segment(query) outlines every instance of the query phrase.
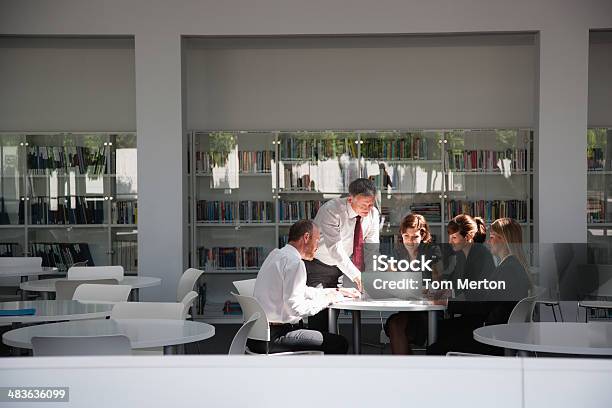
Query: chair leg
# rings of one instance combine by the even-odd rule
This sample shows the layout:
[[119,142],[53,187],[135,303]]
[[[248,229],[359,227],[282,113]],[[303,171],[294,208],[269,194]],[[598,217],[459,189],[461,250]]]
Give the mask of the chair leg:
[[557,323],[557,319],[555,311],[555,305],[553,304],[552,303],[551,307],[555,323],[556,321]]
[[561,303],[559,301],[559,306],[558,304],[559,309],[559,313],[561,321],[562,322],[564,322],[564,319],[562,311]]

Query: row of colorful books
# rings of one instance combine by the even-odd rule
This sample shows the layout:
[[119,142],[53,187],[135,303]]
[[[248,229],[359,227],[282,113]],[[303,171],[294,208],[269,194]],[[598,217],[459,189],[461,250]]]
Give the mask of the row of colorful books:
[[30,199],[31,217],[31,223],[39,225],[60,224],[104,224],[104,201],[101,197],[67,196],[59,197],[34,197]]
[[527,201],[523,200],[478,200],[474,201],[454,200],[450,200],[446,203],[447,217],[449,219],[461,214],[469,214],[472,216],[482,217],[486,222],[491,222],[498,218],[509,217],[521,222],[527,222]]
[[495,171],[528,171],[530,168],[528,162],[527,149],[507,149],[502,151],[484,150],[452,150],[448,151],[447,162],[447,169],[454,171],[476,171],[480,172]]
[[196,204],[196,220],[203,222],[231,223],[237,220],[244,222],[271,223],[275,222],[274,202],[268,201],[253,201],[249,200],[241,201],[216,201],[198,200]]
[[60,271],[64,271],[74,264],[86,262],[86,266],[94,266],[94,262],[90,252],[88,243],[31,243],[30,248],[31,256],[36,257],[42,257],[42,266],[53,267],[57,267]]
[[603,191],[596,191],[588,190],[587,193],[587,223],[602,223],[606,221],[605,200],[604,198],[605,196]]
[[[239,151],[238,153],[239,173],[270,173],[272,170],[272,164],[275,158],[275,154],[274,151]],[[195,151],[195,161],[196,173],[202,173],[206,174],[212,172],[212,163],[210,153],[203,151]]]
[[137,224],[138,216],[138,204],[136,200],[115,200],[112,202],[111,221],[114,224]]
[[198,257],[199,265],[207,271],[223,269],[236,269],[236,270],[257,268],[261,266],[267,254],[263,247],[212,247],[214,248],[198,247]]
[[319,139],[311,137],[289,137],[283,138],[280,142],[280,154],[281,160],[301,160],[322,161],[342,156],[357,157],[357,146],[354,140],[348,138],[342,137]]
[[314,219],[319,209],[324,203],[325,201],[318,200],[298,201],[289,201],[281,200],[279,203],[279,215],[281,222],[294,222],[301,219]]
[[96,175],[103,174],[106,169],[106,162],[105,147],[101,145],[98,149],[79,146],[29,146],[27,154],[28,174],[48,174],[48,170],[63,170],[67,172],[73,169],[81,174],[92,174]]
[[420,160],[431,159],[429,156],[428,142],[429,140],[418,135],[410,134],[405,135],[405,136],[390,140],[379,139],[375,138],[366,138],[362,140],[361,149],[361,156],[367,158],[372,158],[390,160]]
[[422,215],[428,223],[433,222],[441,222],[441,203],[437,202],[432,203],[415,203],[410,205],[410,212]]

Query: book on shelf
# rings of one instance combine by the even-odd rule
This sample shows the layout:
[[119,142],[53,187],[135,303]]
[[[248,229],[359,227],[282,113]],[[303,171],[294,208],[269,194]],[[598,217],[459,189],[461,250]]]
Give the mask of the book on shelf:
[[98,149],[79,146],[29,146],[27,152],[27,156],[28,174],[37,175],[46,175],[55,170],[63,171],[67,174],[72,171],[82,174],[97,175],[103,174],[106,170],[106,162],[105,147],[101,145]]
[[87,243],[31,243],[30,246],[31,257],[42,257],[42,266],[51,267],[56,267],[60,270],[66,270],[75,263],[86,262],[86,266],[95,266]]
[[292,223],[302,219],[314,219],[319,209],[327,200],[317,200],[295,201],[280,200],[279,205],[279,218],[281,222],[290,222]]
[[15,257],[20,255],[20,245],[17,243],[0,243],[0,257]]
[[31,223],[38,225],[77,224],[104,224],[104,200],[100,197],[70,196],[59,196],[57,197],[33,197],[30,199],[31,217]]
[[[249,174],[254,173],[271,173],[272,169],[272,164],[275,158],[275,151],[263,150],[265,151],[239,151],[238,153],[239,173],[245,173]],[[212,172],[212,163],[210,153],[205,151],[195,151],[195,163],[196,173],[204,174],[208,174]]]
[[205,271],[220,270],[238,270],[259,268],[262,264],[267,254],[263,247],[212,247],[214,248],[199,247],[197,251],[199,264]]
[[504,173],[509,172],[524,172],[529,170],[527,159],[527,149],[486,150],[462,150],[452,149],[447,152],[447,168],[451,171],[474,172],[491,172],[500,171]]
[[138,248],[137,241],[115,241],[112,243],[113,251],[113,258],[112,265],[119,265],[123,266],[125,271],[136,271],[138,268]]
[[138,212],[138,205],[137,200],[112,200],[111,222],[114,224],[137,224]]
[[474,201],[462,200],[450,200],[446,202],[447,218],[450,219],[463,213],[481,217],[487,222],[491,222],[499,218],[506,217],[512,218],[519,222],[527,222],[527,201],[523,200],[514,199],[512,200],[478,200]]
[[600,171],[605,169],[605,156],[603,148],[593,147],[589,147],[591,148],[587,148],[587,159],[588,171]]
[[429,159],[428,143],[428,139],[418,135],[409,134],[390,140],[374,138],[366,138],[362,139],[361,150],[361,156],[367,158],[386,160],[424,160]]
[[441,222],[441,202],[435,202],[433,203],[414,203],[410,205],[410,212],[422,215],[428,223],[438,222],[437,223]]
[[270,201],[253,201],[249,200],[237,201],[216,201],[198,200],[196,204],[196,220],[200,222],[223,223],[232,223],[237,220],[241,222],[254,223],[273,223],[275,219],[274,210],[274,202]]
[[314,136],[288,137],[283,137],[280,141],[280,152],[281,160],[293,160],[322,161],[330,159],[339,158],[340,156],[357,157],[357,147],[353,140],[341,137],[318,138]]
[[270,173],[272,170],[272,164],[274,161],[275,151],[239,151],[239,172],[244,173]]
[[587,193],[587,223],[602,223],[606,221],[605,212],[605,206],[604,191],[589,190]]
[[223,314],[226,315],[241,315],[242,311],[239,303],[237,302],[228,300],[224,303],[223,308]]

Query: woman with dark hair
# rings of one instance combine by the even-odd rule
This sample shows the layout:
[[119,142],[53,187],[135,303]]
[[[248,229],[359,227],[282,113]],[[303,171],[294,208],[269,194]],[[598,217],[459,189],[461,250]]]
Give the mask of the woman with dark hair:
[[[425,260],[431,260],[431,275],[426,272],[423,273],[423,278],[428,278],[436,280],[440,278],[442,266],[442,255],[439,247],[432,243],[432,237],[426,219],[421,215],[412,213],[405,216],[400,223],[400,244],[396,246],[394,256],[398,259],[415,260],[424,256]],[[427,332],[427,312],[399,312],[390,316],[385,323],[385,333],[389,336],[391,343],[392,354],[412,354],[411,343],[422,344]]]
[[448,303],[448,312],[451,318],[439,322],[437,342],[427,347],[427,354],[444,354],[448,351],[473,351],[473,330],[483,325],[487,318],[489,311],[483,303],[487,294],[485,289],[473,289],[457,290],[458,279],[474,281],[490,280],[496,267],[491,253],[484,245],[486,238],[486,227],[484,221],[479,217],[474,218],[466,214],[459,214],[448,223],[447,230],[449,242],[457,256],[457,267],[452,276],[453,285],[455,289],[454,300]]

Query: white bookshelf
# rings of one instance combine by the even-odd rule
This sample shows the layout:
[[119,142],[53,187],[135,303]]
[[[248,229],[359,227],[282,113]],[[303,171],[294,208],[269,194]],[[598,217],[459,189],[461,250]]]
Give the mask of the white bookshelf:
[[[7,242],[17,243],[15,256],[33,256],[30,245],[38,243],[87,243],[94,265],[124,264],[126,274],[137,274],[137,224],[133,222],[137,216],[136,134],[131,132],[4,132],[0,136],[0,195],[11,204],[0,209],[0,243]],[[97,201],[98,212],[94,214],[77,205],[78,200]],[[83,167],[90,155],[97,155],[96,167]],[[75,209],[75,212],[59,211],[61,205]],[[122,220],[118,214],[127,214],[127,206],[130,206],[130,216]],[[41,203],[47,206],[38,212],[33,209]],[[64,270],[69,264],[59,268]]]

